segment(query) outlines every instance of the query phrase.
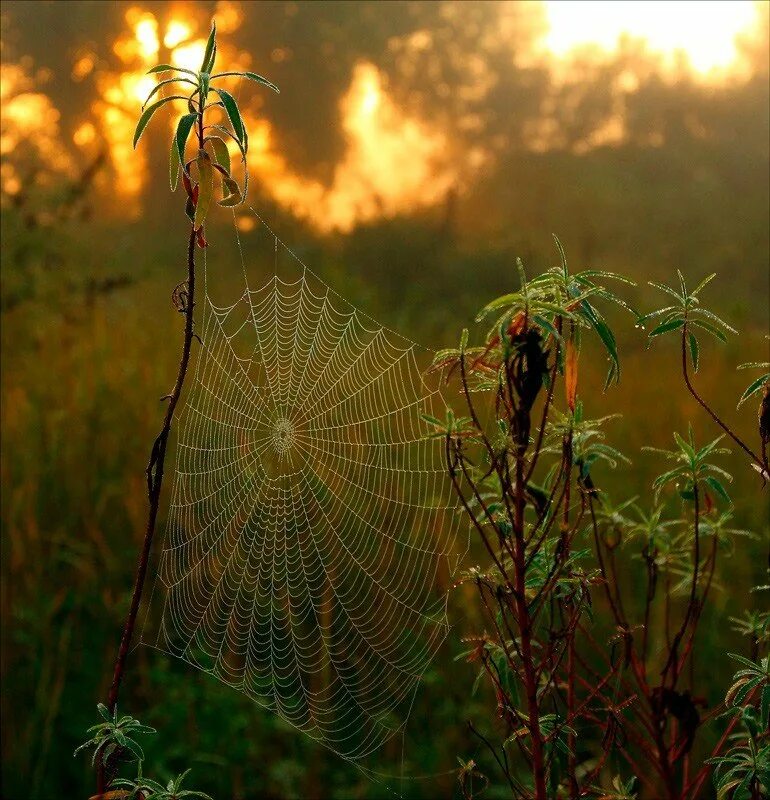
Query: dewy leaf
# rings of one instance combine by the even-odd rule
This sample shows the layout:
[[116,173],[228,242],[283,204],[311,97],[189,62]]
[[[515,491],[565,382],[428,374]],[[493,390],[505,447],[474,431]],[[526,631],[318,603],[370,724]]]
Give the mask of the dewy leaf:
[[220,89],[212,88],[221,98],[228,116],[232,125],[235,135],[239,142],[244,143],[244,128],[238,106],[233,96],[224,90]]
[[211,144],[215,160],[229,174],[231,169],[229,152],[224,140],[216,136],[211,136],[207,139]]
[[581,304],[581,309],[583,313],[600,338],[606,348],[612,362],[610,367],[605,385],[605,388],[609,386],[611,382],[619,382],[620,378],[620,365],[615,337],[610,329],[607,325],[597,314],[593,308],[585,299]]
[[205,72],[201,72],[199,77],[200,83],[199,93],[200,97],[201,103],[205,105],[205,101],[207,97],[209,92],[210,80],[210,75]]
[[697,340],[694,334],[689,333],[688,340],[689,338],[689,345],[691,358],[694,370],[696,372],[698,371],[699,359],[699,349]]
[[560,257],[562,271],[562,275],[566,278],[568,274],[568,269],[567,265],[566,254],[562,245],[558,237],[554,234],[552,234],[554,240]]
[[271,89],[277,93],[281,93],[278,87],[270,81],[262,76],[252,72],[225,72],[212,75],[212,79],[231,76],[244,77],[248,79],[259,83]]
[[213,170],[210,157],[206,151],[201,150],[197,159],[197,163],[199,174],[199,192],[196,205],[194,219],[194,226],[197,231],[202,227],[208,212],[213,194]]
[[215,56],[216,23],[212,20],[212,28],[207,43],[200,71],[207,73],[211,73],[214,62]]
[[168,64],[159,64],[154,67],[147,72],[147,74],[152,74],[169,71],[175,71],[185,73],[195,77],[197,77],[195,72],[191,70],[184,68],[179,67]]
[[169,175],[170,187],[172,192],[176,190],[178,184],[180,164],[179,154],[175,136],[171,142],[171,147],[169,159]]
[[177,82],[184,82],[195,86],[194,82],[186,78],[180,77],[176,77],[161,81],[156,85],[144,101],[142,108],[144,109],[151,98],[165,85]]
[[154,114],[160,107],[169,102],[176,99],[187,99],[176,95],[163,98],[145,109],[138,121],[133,140],[133,147],[135,148],[147,125]]
[[224,207],[232,207],[238,205],[242,200],[240,189],[236,181],[231,178],[223,178],[223,185],[229,193],[223,197],[219,204]]
[[186,142],[190,132],[197,118],[197,113],[181,116],[178,124],[175,139],[179,160],[182,165],[186,164],[184,155]]
[[732,501],[724,487],[720,481],[712,476],[704,478],[705,483],[710,487],[726,502],[732,506]]
[[699,327],[707,331],[724,343],[727,343],[727,337],[722,331],[709,323],[699,319],[690,319],[689,324]]
[[743,393],[739,401],[738,406],[739,407],[748,399],[759,391],[768,381],[768,375],[763,375],[750,384]]
[[684,325],[684,319],[680,318],[668,321],[661,324],[655,328],[648,334],[649,338],[653,338],[681,327]]

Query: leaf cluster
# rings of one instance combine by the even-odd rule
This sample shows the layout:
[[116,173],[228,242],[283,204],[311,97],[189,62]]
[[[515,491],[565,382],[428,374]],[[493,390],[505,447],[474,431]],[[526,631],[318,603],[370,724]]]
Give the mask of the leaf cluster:
[[703,331],[724,343],[728,340],[725,331],[734,334],[738,332],[713,312],[701,305],[699,294],[716,277],[716,273],[707,276],[692,291],[688,290],[684,277],[678,269],[679,290],[661,283],[649,282],[650,285],[668,295],[674,302],[637,318],[637,325],[643,327],[651,320],[656,320],[656,325],[648,334],[648,342],[662,335],[680,330],[687,339],[689,355],[694,371],[698,371],[700,360],[700,346],[695,330]]
[[726,454],[730,452],[727,448],[716,447],[724,437],[720,436],[701,448],[697,448],[692,430],[690,426],[687,441],[675,431],[674,438],[677,447],[674,451],[648,447],[642,449],[662,454],[666,459],[675,463],[674,467],[659,475],[653,482],[653,487],[658,494],[667,484],[675,484],[683,500],[694,500],[696,487],[702,484],[714,491],[720,498],[731,505],[732,502],[720,478],[731,483],[733,477],[723,469],[707,460],[713,455]]
[[[219,174],[223,196],[216,202],[225,207],[237,206],[245,200],[248,186],[247,154],[249,145],[248,132],[237,101],[231,94],[219,85],[222,79],[233,77],[245,78],[277,92],[278,88],[266,78],[254,72],[213,72],[217,54],[216,27],[215,21],[212,26],[200,68],[196,71],[168,64],[158,64],[148,74],[175,73],[170,77],[160,80],[147,97],[135,130],[133,145],[135,149],[152,118],[159,109],[175,100],[186,103],[187,113],[179,117],[171,144],[169,160],[169,178],[172,191],[177,187],[181,170],[183,184],[188,196],[187,213],[197,232],[201,229],[210,208],[214,190],[214,173]],[[243,189],[233,177],[227,141],[234,142],[240,152],[244,170]],[[194,158],[187,160],[186,149],[191,132],[197,128],[198,150]],[[221,109],[227,122],[206,124],[206,113],[213,109]],[[149,105],[150,101],[162,88],[172,86],[177,93],[165,96]],[[197,180],[193,179],[192,166],[197,169]],[[202,247],[205,240],[198,239]]]
[[128,798],[137,798],[141,800],[183,800],[187,797],[191,800],[213,800],[208,794],[197,790],[182,789],[182,784],[191,770],[187,769],[175,778],[171,779],[164,785],[152,779],[142,776],[140,767],[139,774],[136,779],[119,779],[114,781],[114,785],[123,787],[129,790]]
[[[767,656],[756,662],[736,654],[729,655],[743,667],[733,675],[733,683],[726,693],[725,702],[728,707],[727,715],[737,717],[743,725],[744,732],[732,737],[734,744],[722,755],[709,759],[708,763],[715,766],[713,778],[718,800],[730,797],[734,800],[749,800],[757,796],[765,796],[770,790],[770,660]],[[752,702],[752,696],[759,692],[759,703]]]
[[134,759],[140,761],[144,759],[144,752],[135,737],[141,734],[156,734],[155,729],[142,724],[131,716],[125,715],[119,718],[116,707],[111,715],[105,704],[100,703],[97,707],[99,714],[104,721],[89,728],[87,732],[92,736],[74,751],[75,756],[82,751],[93,748],[92,764],[96,764],[97,757],[101,758],[101,763],[106,765],[111,758],[116,755],[128,755]]
[[635,282],[613,272],[589,269],[574,273],[570,272],[564,250],[558,238],[553,236],[561,262],[533,279],[527,279],[522,262],[518,258],[516,264],[520,282],[520,290],[495,298],[477,314],[476,321],[480,322],[495,314],[495,319],[487,334],[487,350],[505,345],[506,341],[518,329],[533,325],[542,330],[547,345],[549,337],[563,346],[562,324],[570,323],[574,332],[584,328],[597,334],[611,362],[604,388],[620,379],[620,363],[615,336],[595,304],[597,300],[609,301],[634,314],[634,310],[614,292],[604,285],[609,280],[633,286]]

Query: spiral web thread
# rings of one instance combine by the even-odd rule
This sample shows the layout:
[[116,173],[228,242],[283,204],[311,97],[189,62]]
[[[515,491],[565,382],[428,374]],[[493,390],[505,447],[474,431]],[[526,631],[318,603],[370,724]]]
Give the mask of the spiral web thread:
[[459,559],[456,504],[445,471],[443,440],[428,438],[431,431],[420,415],[444,416],[439,375],[431,386],[424,370],[433,354],[370,319],[343,300],[300,261],[254,212],[259,225],[250,238],[273,250],[276,273],[257,290],[250,289],[239,238],[246,288],[233,305],[216,306],[205,288],[197,331],[202,343],[186,403],[180,418],[175,479],[155,592],[163,608],[156,640],[147,642],[186,661],[240,691],[346,759],[359,762],[405,727],[420,679],[447,633],[446,594]]

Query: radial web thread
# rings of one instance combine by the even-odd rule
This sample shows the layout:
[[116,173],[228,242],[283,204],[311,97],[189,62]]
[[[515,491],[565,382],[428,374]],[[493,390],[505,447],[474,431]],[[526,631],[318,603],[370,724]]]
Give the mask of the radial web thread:
[[237,302],[225,307],[214,304],[207,290],[197,304],[196,331],[202,342],[179,422],[175,476],[155,592],[162,606],[159,626],[149,643],[185,660],[245,694],[348,760],[362,760],[404,727],[421,677],[447,633],[446,596],[459,556],[456,504],[446,477],[442,441],[428,438],[431,431],[420,415],[444,416],[439,377],[423,373],[433,354],[382,326],[348,304],[299,261],[258,217],[257,231],[244,238],[244,246],[275,254],[276,273],[254,291],[247,282]]

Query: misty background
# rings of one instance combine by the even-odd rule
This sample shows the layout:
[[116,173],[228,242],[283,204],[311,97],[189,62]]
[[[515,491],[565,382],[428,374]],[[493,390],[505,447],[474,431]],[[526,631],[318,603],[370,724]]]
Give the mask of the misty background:
[[[130,145],[142,101],[156,81],[146,71],[159,61],[197,67],[212,16],[220,28],[219,68],[256,70],[281,87],[280,95],[233,81],[250,131],[250,204],[318,275],[366,314],[431,348],[453,346],[482,304],[515,286],[515,256],[533,273],[557,262],[552,233],[562,240],[572,266],[613,270],[638,281],[624,296],[642,311],[659,300],[646,280],[672,281],[678,268],[692,281],[718,273],[706,296],[741,333],[725,346],[707,344],[698,385],[747,437],[755,437],[755,409],[733,410],[747,379],[734,365],[767,359],[770,322],[768,3],[594,3],[577,15],[566,2],[70,2],[5,2],[2,8],[0,176],[2,211],[2,567],[3,797],[87,796],[92,780],[86,761],[70,757],[102,698],[125,610],[145,514],[144,465],[161,417],[158,402],[175,372],[181,321],[170,305],[170,291],[184,276],[186,229],[182,191],[169,195],[167,158],[173,116],[163,108],[135,152]],[[216,682],[140,646],[125,691],[132,712],[161,730],[147,757],[164,770],[192,765],[195,783],[218,797],[302,797],[322,785],[331,797],[390,797],[386,782],[371,781]],[[717,433],[680,389],[675,343],[657,343],[650,352],[630,316],[610,311],[621,348],[623,381],[602,399],[603,364],[580,377],[589,416],[623,410],[610,438],[634,459],[634,474],[606,474],[605,485],[617,497],[648,493],[657,465],[637,448],[665,445],[692,420],[700,441]],[[473,665],[453,661],[464,629],[478,621],[470,611],[427,677],[405,755],[391,747],[376,765],[384,773],[432,776],[409,784],[408,797],[452,796],[457,756],[470,757],[477,748],[463,721],[485,717],[488,698],[472,696]],[[765,581],[767,515],[735,481],[736,523],[761,535],[734,556],[724,581],[748,586]],[[241,289],[229,211],[220,209],[209,224],[207,260],[219,271],[218,291],[234,300]],[[250,213],[236,208],[235,221],[255,273],[269,275],[274,265]],[[703,642],[717,654],[730,647],[724,620],[746,604],[723,590]],[[711,700],[719,698],[732,667],[720,663],[713,669]],[[746,466],[733,453],[728,467],[745,481]]]

